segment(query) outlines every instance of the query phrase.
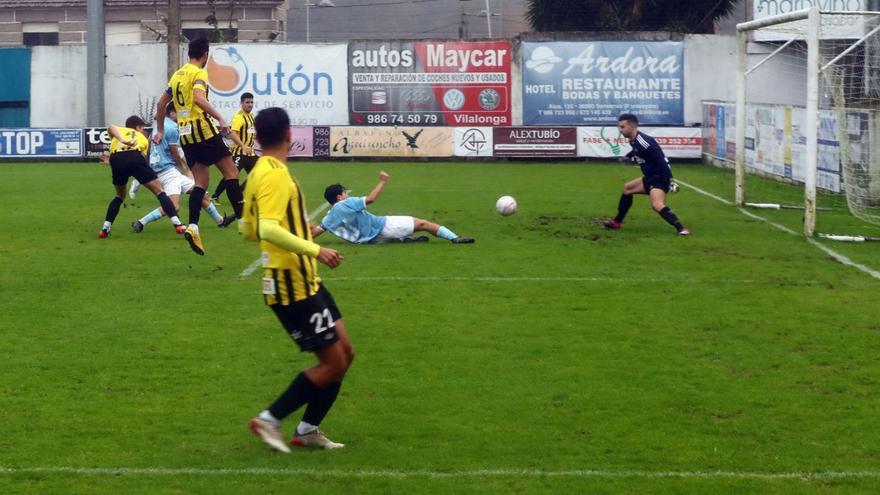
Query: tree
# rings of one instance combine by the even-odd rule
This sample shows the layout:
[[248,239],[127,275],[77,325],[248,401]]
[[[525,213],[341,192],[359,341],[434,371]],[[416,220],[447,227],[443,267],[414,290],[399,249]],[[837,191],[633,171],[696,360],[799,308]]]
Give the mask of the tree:
[[730,15],[740,0],[528,0],[527,18],[533,30],[538,31],[667,31],[691,33],[712,33],[715,21]]

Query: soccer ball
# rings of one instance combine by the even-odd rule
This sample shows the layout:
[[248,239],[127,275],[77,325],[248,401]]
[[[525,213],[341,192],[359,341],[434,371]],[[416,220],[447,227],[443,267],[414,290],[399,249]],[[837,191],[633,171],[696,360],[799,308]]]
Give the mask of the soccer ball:
[[513,197],[509,196],[501,196],[496,202],[496,210],[500,215],[504,216],[508,216],[514,214],[517,210],[517,202]]

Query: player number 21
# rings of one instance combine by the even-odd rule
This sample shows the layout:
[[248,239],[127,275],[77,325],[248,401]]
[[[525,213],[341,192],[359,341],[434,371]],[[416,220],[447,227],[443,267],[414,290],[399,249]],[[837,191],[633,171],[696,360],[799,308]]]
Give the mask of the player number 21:
[[[322,313],[314,313],[310,318],[310,323],[314,325],[315,329],[315,335],[323,332],[334,326],[331,314],[329,310],[325,308]],[[325,326],[325,322],[328,324]]]

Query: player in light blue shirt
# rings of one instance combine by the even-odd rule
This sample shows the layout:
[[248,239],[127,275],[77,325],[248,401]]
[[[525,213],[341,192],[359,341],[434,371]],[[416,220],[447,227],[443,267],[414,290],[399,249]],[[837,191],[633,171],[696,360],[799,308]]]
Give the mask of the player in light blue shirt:
[[[157,174],[167,194],[175,206],[179,208],[179,196],[183,193],[189,193],[195,184],[184,162],[180,148],[179,128],[175,120],[176,114],[173,103],[169,103],[164,122],[165,131],[160,142],[151,146],[149,157],[149,165]],[[220,227],[226,227],[235,220],[234,215],[225,216],[220,214],[208,198],[204,198],[202,202],[203,209],[209,214]],[[157,208],[140,219],[132,222],[132,228],[137,233],[141,233],[146,225],[159,219],[165,214],[161,208]],[[128,194],[133,200],[140,184],[134,180]]]
[[179,131],[177,123],[166,115],[164,120],[165,132],[160,143],[151,147],[149,161],[150,166],[157,174],[161,173],[170,168],[177,166],[177,162],[172,154],[171,146],[174,146],[176,152],[180,144]]
[[428,237],[413,238],[412,234],[417,231],[424,231],[457,244],[468,244],[476,242],[473,238],[458,236],[447,228],[431,222],[409,216],[377,216],[367,211],[366,207],[376,201],[387,183],[389,176],[385,171],[381,171],[379,183],[366,197],[350,197],[348,191],[340,184],[334,184],[326,187],[324,197],[333,206],[319,225],[312,226],[312,236],[316,237],[327,231],[351,243],[418,242],[428,241]]

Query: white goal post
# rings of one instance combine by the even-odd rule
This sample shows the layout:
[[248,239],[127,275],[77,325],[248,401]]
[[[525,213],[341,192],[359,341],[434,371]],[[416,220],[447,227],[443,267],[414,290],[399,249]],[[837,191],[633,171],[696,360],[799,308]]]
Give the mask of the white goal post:
[[[785,109],[786,126],[791,127],[792,113],[803,111],[803,120],[795,126],[803,148],[797,152],[798,167],[802,166],[804,190],[804,235],[814,236],[816,229],[817,195],[817,179],[820,157],[820,127],[835,123],[834,135],[838,137],[840,191],[845,193],[849,210],[857,217],[870,223],[880,224],[880,187],[880,165],[869,150],[859,154],[850,150],[862,150],[863,143],[849,140],[865,139],[864,148],[870,148],[871,138],[850,137],[852,122],[869,122],[861,126],[880,124],[880,106],[870,103],[869,94],[877,101],[873,85],[880,81],[880,49],[880,12],[866,11],[821,11],[816,7],[737,24],[737,65],[735,131],[736,154],[735,163],[735,200],[737,205],[746,206],[747,131],[748,105],[753,103],[747,92],[749,75],[782,53],[796,53],[806,78],[803,101],[796,110]],[[771,53],[749,68],[749,33],[760,33],[763,41],[768,35],[779,45],[765,42],[761,48]],[[826,115],[832,115],[822,120],[820,112],[820,98],[824,102]],[[749,151],[754,156],[757,148],[752,138]],[[793,163],[790,148],[785,159]],[[773,105],[774,101],[764,101],[760,103]],[[822,155],[827,163],[827,155]]]

